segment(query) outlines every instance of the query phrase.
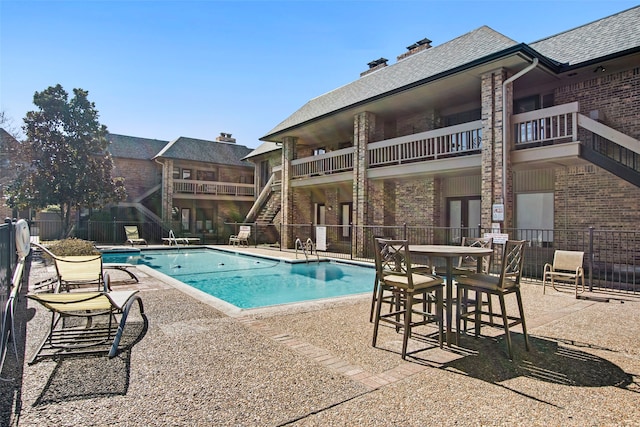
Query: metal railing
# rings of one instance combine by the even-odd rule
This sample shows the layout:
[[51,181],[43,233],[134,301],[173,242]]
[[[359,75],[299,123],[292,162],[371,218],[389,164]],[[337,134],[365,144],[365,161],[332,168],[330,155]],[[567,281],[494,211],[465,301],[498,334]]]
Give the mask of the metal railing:
[[[538,280],[542,278],[545,263],[552,263],[555,250],[573,250],[585,252],[585,272],[589,286],[594,288],[636,293],[640,292],[640,231],[614,230],[600,230],[590,227],[582,229],[505,229],[494,239],[496,250],[493,260],[493,271],[498,272],[501,255],[501,238],[505,236],[510,239],[527,240],[524,276],[529,279]],[[334,258],[373,262],[372,239],[376,236],[408,240],[412,244],[460,244],[462,236],[477,237],[494,231],[479,227],[461,228],[414,226],[405,225],[392,226],[325,225],[327,249],[321,253]],[[295,239],[316,241],[316,229],[314,224],[287,224],[225,223],[217,226],[215,232],[209,239],[197,232],[189,235],[196,237],[205,237],[202,243],[217,244],[226,244],[230,235],[237,233],[241,225],[251,225],[250,246],[273,247],[278,250],[294,250]],[[124,225],[138,225],[141,236],[151,243],[162,243],[168,232],[157,224],[126,221],[115,221],[101,222],[91,221],[86,229],[86,235],[75,236],[103,244],[125,244]],[[32,235],[42,235],[48,226],[47,222],[31,222]],[[283,242],[290,242],[291,247],[284,247]],[[15,256],[15,247],[11,250]],[[5,241],[2,245],[10,244]]]

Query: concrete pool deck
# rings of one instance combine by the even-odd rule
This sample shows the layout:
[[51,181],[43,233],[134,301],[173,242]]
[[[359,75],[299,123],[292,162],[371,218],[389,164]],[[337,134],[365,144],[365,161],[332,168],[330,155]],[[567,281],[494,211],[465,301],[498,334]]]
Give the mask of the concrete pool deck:
[[[382,328],[377,348],[371,347],[372,325],[368,322],[370,299],[368,295],[319,303],[243,312],[230,316],[139,269],[140,283],[132,283],[123,272],[113,271],[114,287],[140,289],[149,323],[145,332],[138,314],[132,311],[123,342],[132,344],[111,360],[104,355],[42,360],[31,366],[21,362],[30,356],[48,327],[47,313],[23,298],[22,317],[17,324],[20,361],[9,351],[3,376],[0,420],[10,420],[6,425],[142,425],[316,426],[463,425],[640,425],[640,295],[608,293],[609,303],[577,299],[569,292],[543,292],[540,283],[523,283],[525,310],[532,348],[526,353],[519,329],[514,330],[514,362],[508,360],[501,329],[483,328],[484,338],[463,337],[459,347],[441,348],[413,340],[413,348],[430,347],[404,362],[400,357],[401,336],[389,328]],[[30,271],[30,285],[52,272],[35,261]],[[290,257],[294,254],[266,249],[232,249],[250,252],[264,251]]]

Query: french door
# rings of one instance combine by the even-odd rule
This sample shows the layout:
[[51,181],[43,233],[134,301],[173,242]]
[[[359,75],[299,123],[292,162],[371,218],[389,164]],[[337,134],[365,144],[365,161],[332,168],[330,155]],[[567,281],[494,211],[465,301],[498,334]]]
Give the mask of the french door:
[[478,227],[481,222],[481,198],[478,196],[472,196],[468,197],[463,197],[447,198],[447,221],[447,225],[450,229],[449,244],[460,244],[463,236],[470,237],[480,237]]

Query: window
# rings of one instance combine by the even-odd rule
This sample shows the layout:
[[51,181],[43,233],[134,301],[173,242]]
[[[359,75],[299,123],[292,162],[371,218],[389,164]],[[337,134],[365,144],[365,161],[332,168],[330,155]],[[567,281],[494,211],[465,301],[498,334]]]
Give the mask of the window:
[[352,219],[352,203],[342,203],[340,206],[341,210],[340,215],[340,224],[342,227],[342,231],[341,233],[342,237],[348,239],[350,236],[350,226]]
[[316,202],[315,207],[314,223],[318,225],[324,225],[325,223],[325,215],[326,209],[324,204],[317,204]]
[[191,169],[182,169],[182,179],[191,179]]
[[173,179],[180,179],[180,171],[179,167],[174,167],[173,170]]
[[519,234],[518,239],[530,240],[534,245],[544,246],[549,242],[553,242],[554,212],[554,195],[551,191],[546,193],[522,193],[516,195],[516,224]]
[[326,152],[326,148],[324,147],[320,147],[313,150],[313,154],[314,156],[316,155],[325,154]]
[[190,228],[190,209],[188,208],[183,208],[181,211],[181,223],[182,231],[188,231]]

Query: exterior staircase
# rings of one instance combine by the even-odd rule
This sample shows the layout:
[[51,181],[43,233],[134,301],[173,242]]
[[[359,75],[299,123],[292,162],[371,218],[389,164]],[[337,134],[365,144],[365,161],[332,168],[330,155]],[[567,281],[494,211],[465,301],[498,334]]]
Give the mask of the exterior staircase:
[[595,121],[583,115],[578,115],[579,125],[589,132],[589,137],[582,144],[581,157],[625,180],[640,188],[640,141],[619,132],[601,123]]
[[281,206],[281,191],[274,191],[270,193],[270,196],[264,205],[263,205],[258,214],[255,222],[262,225],[272,224],[275,217],[280,212]]

